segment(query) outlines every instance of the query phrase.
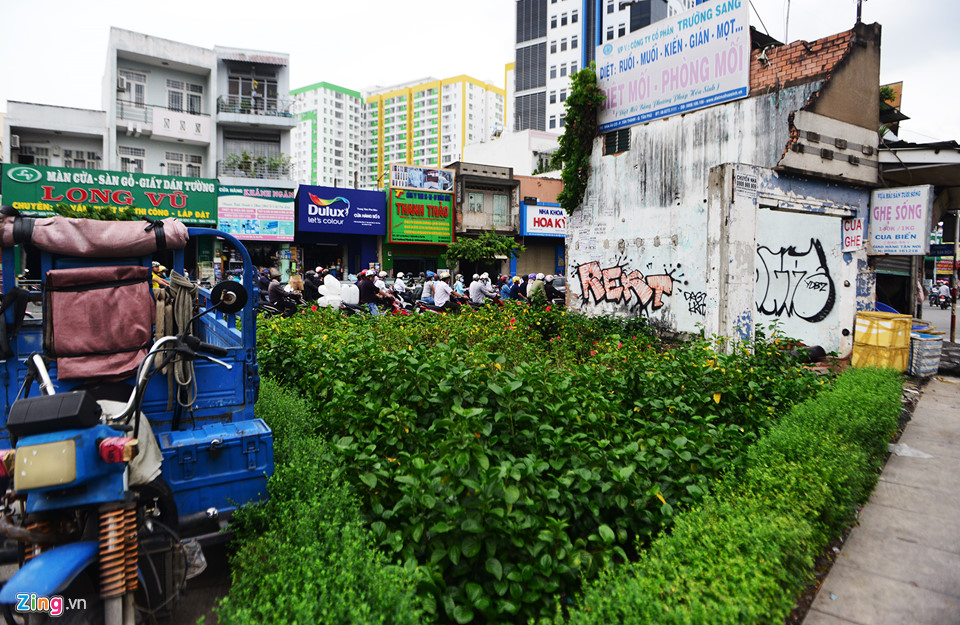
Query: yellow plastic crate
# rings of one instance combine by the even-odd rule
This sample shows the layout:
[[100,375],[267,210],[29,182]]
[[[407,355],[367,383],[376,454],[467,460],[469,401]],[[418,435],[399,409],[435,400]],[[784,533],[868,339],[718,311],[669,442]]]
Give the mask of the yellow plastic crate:
[[851,357],[851,367],[868,367],[891,368],[904,373],[908,368],[910,356],[910,346],[895,348],[880,346],[860,344],[855,342]]
[[912,317],[909,315],[879,312],[862,311],[857,313],[854,337],[854,345],[861,345],[894,348],[905,348],[909,350],[912,325]]

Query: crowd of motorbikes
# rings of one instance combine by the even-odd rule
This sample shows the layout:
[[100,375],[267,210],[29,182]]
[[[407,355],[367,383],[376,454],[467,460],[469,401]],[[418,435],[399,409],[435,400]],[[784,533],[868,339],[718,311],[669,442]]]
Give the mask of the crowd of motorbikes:
[[[345,315],[370,315],[368,307],[359,301],[359,281],[363,280],[368,270],[361,271],[359,276],[350,275],[341,280],[328,272],[311,270],[305,273],[302,286],[292,278],[284,287],[283,301],[269,299],[267,281],[261,283],[258,311],[262,316],[290,316],[304,310],[315,310],[321,308],[335,308]],[[396,276],[405,283],[403,288],[398,288],[396,279],[387,280],[386,272],[378,272],[374,279],[379,279],[380,290],[383,296],[378,305],[381,314],[404,316],[418,314],[445,314],[458,312],[465,307],[476,309],[489,305],[503,307],[499,286],[486,274],[474,275],[472,279],[481,281],[486,295],[483,302],[472,301],[466,292],[460,293],[456,288],[450,299],[458,305],[450,307],[440,307],[423,297],[426,283],[439,277],[433,272],[425,272],[406,281],[403,272]],[[566,305],[562,286],[550,291],[547,303],[559,307]],[[455,282],[464,285],[463,276],[457,276]],[[545,277],[540,273],[539,278],[543,281]],[[537,277],[531,274],[531,281]],[[557,283],[563,282],[558,276]]]

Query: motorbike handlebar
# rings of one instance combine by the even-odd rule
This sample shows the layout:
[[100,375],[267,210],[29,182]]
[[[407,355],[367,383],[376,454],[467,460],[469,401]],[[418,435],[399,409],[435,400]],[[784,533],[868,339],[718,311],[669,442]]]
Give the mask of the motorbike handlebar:
[[183,342],[189,349],[195,352],[201,352],[212,355],[222,357],[228,355],[228,351],[226,348],[200,341],[197,337],[188,335],[184,337]]

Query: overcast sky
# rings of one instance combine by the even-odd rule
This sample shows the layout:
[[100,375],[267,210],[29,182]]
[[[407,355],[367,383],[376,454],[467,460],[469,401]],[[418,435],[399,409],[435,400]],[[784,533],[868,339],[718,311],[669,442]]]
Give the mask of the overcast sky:
[[[291,88],[324,81],[359,90],[374,85],[386,86],[429,76],[443,78],[465,74],[503,87],[505,63],[512,61],[515,30],[515,0],[315,0],[311,2],[218,1],[206,0],[149,2],[104,0],[0,0],[0,111],[6,111],[7,99],[101,110],[101,87],[109,28],[115,26],[207,48],[219,45],[290,53]],[[904,82],[902,111],[912,119],[901,124],[901,138],[913,141],[960,139],[960,84],[956,74],[960,58],[960,4],[955,0],[863,0],[863,20],[883,24],[881,82]],[[855,21],[857,0],[752,0],[751,24],[778,39],[811,40],[851,28]]]

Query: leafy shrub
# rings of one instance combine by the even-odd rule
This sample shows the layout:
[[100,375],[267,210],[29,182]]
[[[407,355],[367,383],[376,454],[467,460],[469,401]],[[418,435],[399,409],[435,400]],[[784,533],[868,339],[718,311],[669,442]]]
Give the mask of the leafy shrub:
[[239,549],[233,557],[232,583],[230,590],[217,609],[218,622],[225,624],[295,623],[420,624],[421,614],[411,573],[389,564],[376,548],[372,536],[361,520],[356,501],[346,485],[336,481],[322,441],[318,439],[300,439],[288,445],[290,462],[279,465],[270,481],[270,499],[267,503],[242,509],[235,520]]
[[274,459],[276,465],[286,464],[290,458],[290,447],[301,440],[315,437],[317,424],[316,408],[293,392],[283,387],[271,377],[261,378],[258,401],[255,407],[255,415],[267,422],[274,436]]
[[890,370],[849,370],[833,388],[794,409],[757,442],[743,471],[731,473],[705,503],[676,518],[670,534],[659,537],[637,563],[605,572],[597,581],[590,582],[568,622],[575,625],[598,623],[782,623],[794,604],[796,596],[812,577],[812,560],[851,517],[855,507],[865,500],[876,480],[876,469],[899,416],[900,375]]
[[586,317],[551,308],[508,305],[448,316],[346,318],[324,311],[264,321],[258,326],[261,368],[304,396],[316,411],[315,420],[293,426],[328,437],[336,453],[336,477],[352,485],[360,498],[364,517],[387,557],[416,573],[427,614],[453,622],[549,620],[586,578],[615,563],[633,559],[650,538],[669,526],[676,511],[697,505],[722,473],[743,464],[745,449],[790,406],[819,389],[823,381],[797,367],[776,341],[721,354],[702,339],[675,350],[660,345],[644,321]]

